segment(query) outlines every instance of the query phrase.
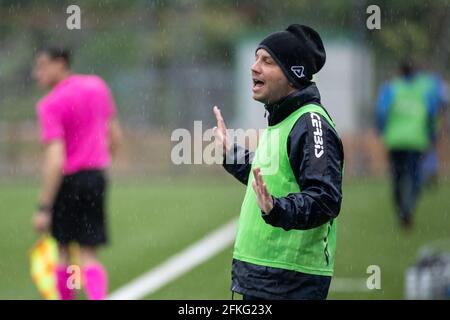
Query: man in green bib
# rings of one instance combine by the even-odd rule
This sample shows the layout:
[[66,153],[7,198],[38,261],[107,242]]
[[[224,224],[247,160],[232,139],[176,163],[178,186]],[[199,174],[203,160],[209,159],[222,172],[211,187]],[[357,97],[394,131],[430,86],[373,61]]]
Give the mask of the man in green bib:
[[260,43],[255,52],[255,61],[251,68],[253,80],[253,98],[264,104],[268,114],[268,128],[260,138],[255,153],[251,152],[231,142],[219,108],[213,107],[217,121],[216,138],[223,146],[225,154],[223,167],[247,187],[241,210],[232,266],[232,291],[242,294],[245,300],[266,299],[326,299],[333,272],[336,244],[336,226],[342,198],[343,147],[330,116],[321,104],[319,92],[311,77],[322,68],[325,62],[325,50],[319,34],[310,27],[295,24],[282,31],[271,34]]
[[422,181],[422,162],[424,154],[431,149],[436,138],[436,119],[440,109],[446,102],[444,85],[438,77],[416,70],[412,60],[408,59],[400,64],[400,76],[382,86],[377,100],[377,128],[383,139],[385,146],[388,151],[393,187],[393,195],[396,211],[402,226],[407,228],[412,226],[412,219],[420,192]]

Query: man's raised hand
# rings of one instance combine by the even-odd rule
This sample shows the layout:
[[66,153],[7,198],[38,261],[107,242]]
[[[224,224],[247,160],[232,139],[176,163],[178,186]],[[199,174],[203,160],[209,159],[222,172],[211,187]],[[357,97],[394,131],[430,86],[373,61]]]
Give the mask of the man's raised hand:
[[220,110],[217,106],[213,106],[213,112],[215,116],[217,122],[217,126],[215,127],[214,128],[214,132],[215,138],[217,143],[223,147],[223,152],[225,153],[229,151],[231,147],[231,146],[228,135],[226,126]]
[[274,205],[273,200],[267,188],[266,184],[263,179],[260,168],[257,168],[253,169],[254,180],[252,184],[252,186],[254,190],[256,195],[257,203],[261,210],[266,214],[268,214],[272,209]]

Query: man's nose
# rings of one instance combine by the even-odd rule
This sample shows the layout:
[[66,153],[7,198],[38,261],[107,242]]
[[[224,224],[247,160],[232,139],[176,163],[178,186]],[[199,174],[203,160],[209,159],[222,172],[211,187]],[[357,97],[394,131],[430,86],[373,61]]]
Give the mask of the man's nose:
[[256,61],[256,63],[255,61],[251,67],[251,71],[259,74],[260,72],[261,74],[260,65],[258,61]]

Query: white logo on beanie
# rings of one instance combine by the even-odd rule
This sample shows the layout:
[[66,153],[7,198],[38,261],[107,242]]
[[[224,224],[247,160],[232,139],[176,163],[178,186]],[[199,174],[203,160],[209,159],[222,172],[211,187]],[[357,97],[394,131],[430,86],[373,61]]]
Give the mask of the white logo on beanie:
[[299,78],[305,77],[304,72],[304,67],[302,66],[292,66],[291,69],[291,71],[293,71],[295,75]]

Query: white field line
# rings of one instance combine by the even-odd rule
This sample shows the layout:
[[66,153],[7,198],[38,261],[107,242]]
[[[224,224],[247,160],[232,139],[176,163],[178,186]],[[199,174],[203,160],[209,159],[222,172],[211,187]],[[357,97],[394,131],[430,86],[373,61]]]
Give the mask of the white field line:
[[[142,275],[110,294],[108,299],[113,300],[131,300],[140,299],[155,292],[170,282],[181,276],[211,258],[231,245],[235,239],[237,219],[233,220],[203,238],[182,251],[176,254],[158,266]],[[366,286],[366,278],[333,278],[330,289],[330,291],[341,292],[347,292],[364,291],[368,290]]]
[[207,235],[202,239],[180,252],[176,254],[155,268],[151,270],[110,294],[108,299],[115,300],[130,300],[139,299],[156,291],[165,285],[204,262],[211,258],[231,245],[235,239],[237,219],[233,219],[232,221],[219,228],[219,229]]
[[369,290],[366,284],[367,279],[365,278],[337,278],[333,277],[331,282],[330,291],[331,292],[362,292],[369,291]]

